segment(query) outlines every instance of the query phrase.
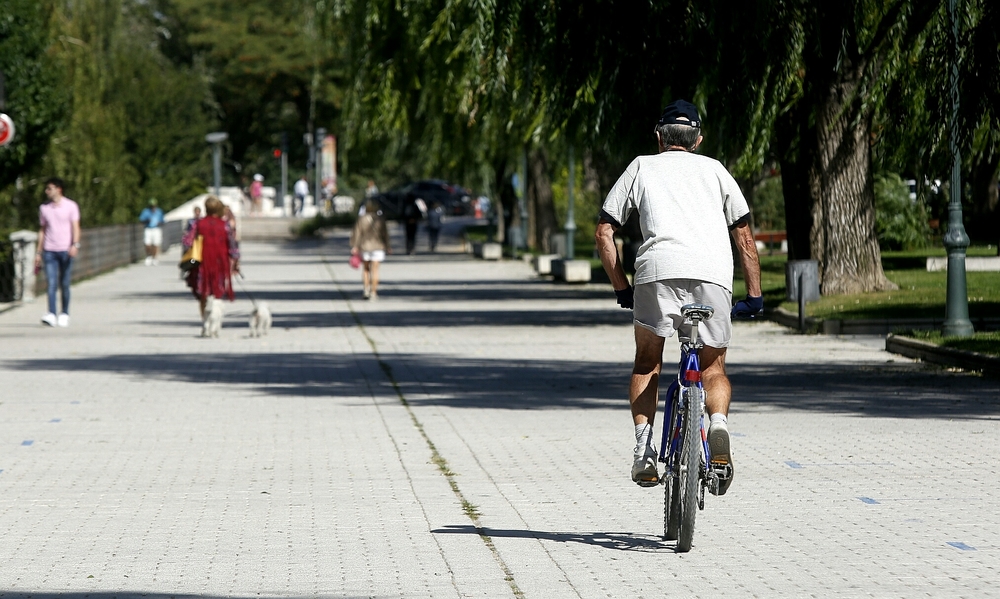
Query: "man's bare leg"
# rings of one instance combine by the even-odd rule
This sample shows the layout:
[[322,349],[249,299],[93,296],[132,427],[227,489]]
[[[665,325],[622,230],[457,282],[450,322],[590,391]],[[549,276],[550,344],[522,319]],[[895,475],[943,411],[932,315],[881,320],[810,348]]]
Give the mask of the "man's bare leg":
[[706,410],[710,416],[708,439],[713,464],[720,463],[728,466],[729,476],[720,480],[718,494],[722,495],[726,493],[732,481],[732,465],[733,465],[727,419],[731,396],[731,385],[725,371],[725,361],[726,349],[704,346],[700,352],[702,372],[702,381],[706,394]]
[[706,392],[706,410],[709,415],[720,414],[727,416],[731,398],[731,385],[725,370],[725,358],[727,349],[705,346],[699,351],[703,386]]
[[635,326],[636,355],[630,382],[629,397],[634,424],[653,424],[657,408],[658,381],[662,365],[662,356],[664,344],[664,338],[658,336],[654,333],[640,326]]
[[635,429],[636,444],[631,474],[633,482],[645,487],[657,486],[659,479],[656,458],[656,454],[651,443],[652,429],[657,408],[658,382],[661,370],[664,339],[641,327],[635,326],[636,354],[633,371],[630,382],[629,396]]

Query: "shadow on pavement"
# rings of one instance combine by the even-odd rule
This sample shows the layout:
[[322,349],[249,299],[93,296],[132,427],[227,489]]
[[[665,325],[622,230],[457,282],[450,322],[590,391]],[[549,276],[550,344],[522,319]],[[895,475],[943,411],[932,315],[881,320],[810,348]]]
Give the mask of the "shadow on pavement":
[[[756,365],[729,365],[734,389],[733,412],[769,410],[820,412],[902,418],[995,418],[1000,416],[1000,381],[961,375],[950,375],[916,364],[875,366],[778,364]],[[619,363],[557,360],[503,360],[427,354],[385,354],[381,357],[412,406],[434,405],[461,408],[486,408],[520,410],[562,408],[627,410],[626,393],[631,365],[627,356]],[[354,355],[256,353],[219,355],[209,354],[117,355],[71,359],[30,359],[11,361],[14,368],[35,371],[99,371],[146,378],[154,375],[171,380],[255,387],[256,391],[279,396],[330,397],[368,397],[371,391]],[[395,395],[390,382],[381,375],[370,383],[387,394]]]
[[[572,363],[559,361],[496,361],[481,359],[457,360],[451,356],[406,355],[382,357],[406,393],[412,384],[420,384],[425,395],[406,398],[411,405],[447,405],[457,407],[515,409],[524,410],[555,407],[572,408],[623,408],[628,405],[623,392],[629,367],[625,365]],[[256,391],[278,396],[363,398],[371,395],[368,383],[352,355],[255,353],[218,355],[205,354],[110,355],[90,358],[22,360],[13,362],[12,367],[31,371],[104,372],[146,378],[154,377],[178,381],[255,387]],[[383,394],[396,395],[389,380],[381,376],[370,384],[383,390]],[[420,372],[430,375],[419,380],[407,377],[406,372]]]
[[733,410],[748,409],[754,406],[795,410],[906,418],[994,418],[1000,415],[1000,381],[965,375],[950,375],[933,366],[918,364],[890,364],[881,365],[831,364],[813,365],[792,364],[728,365],[728,371],[734,390]]
[[505,529],[479,528],[469,525],[450,525],[443,528],[431,530],[432,534],[460,534],[485,535],[494,538],[518,538],[544,540],[563,543],[572,542],[621,551],[655,551],[674,552],[674,544],[662,541],[660,537],[649,535],[642,535],[620,532],[569,533],[540,531],[520,529]]
[[[614,302],[614,295],[608,290],[563,286],[557,287],[545,282],[505,281],[484,283],[453,281],[409,281],[400,283],[383,283],[378,290],[382,300],[405,300],[431,303],[443,301],[476,303],[485,301],[526,300],[556,301],[561,300],[606,300],[610,308],[605,311],[621,315],[623,323],[631,321],[631,313],[617,308]],[[297,290],[258,288],[250,281],[244,281],[244,287],[257,299],[273,302],[316,301],[326,300],[343,301],[345,296],[333,285],[314,282],[296,284]],[[139,292],[123,294],[122,298],[128,300],[168,300],[193,297],[187,287],[177,291]],[[348,299],[364,302],[361,296],[361,276],[357,280],[346,282]],[[246,292],[237,283],[236,287],[236,299],[248,299]],[[282,286],[295,283],[281,283]]]

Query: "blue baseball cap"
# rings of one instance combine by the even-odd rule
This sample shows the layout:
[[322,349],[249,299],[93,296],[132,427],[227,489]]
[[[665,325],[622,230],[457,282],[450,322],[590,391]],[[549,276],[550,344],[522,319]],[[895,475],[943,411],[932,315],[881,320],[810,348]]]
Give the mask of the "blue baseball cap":
[[673,124],[690,126],[697,128],[701,126],[701,120],[696,107],[691,103],[681,99],[673,102],[666,107],[658,121],[657,125],[664,125]]

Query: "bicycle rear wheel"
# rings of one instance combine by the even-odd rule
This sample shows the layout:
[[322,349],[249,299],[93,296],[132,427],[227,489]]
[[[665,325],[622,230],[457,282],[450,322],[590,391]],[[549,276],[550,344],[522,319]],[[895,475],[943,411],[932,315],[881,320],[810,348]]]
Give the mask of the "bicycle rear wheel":
[[663,450],[667,457],[668,462],[666,468],[664,487],[665,487],[664,508],[664,540],[677,540],[680,518],[680,490],[678,478],[676,474],[677,462],[674,455],[670,451],[674,429],[676,425],[676,410],[678,409],[677,396],[679,392],[679,387],[673,386],[673,391],[666,400],[663,441]]
[[698,509],[698,493],[701,480],[701,463],[702,441],[700,432],[701,410],[704,403],[704,391],[696,387],[688,387],[684,389],[685,395],[685,407],[678,483],[679,489],[679,529],[676,552],[688,552],[692,546],[696,516]]

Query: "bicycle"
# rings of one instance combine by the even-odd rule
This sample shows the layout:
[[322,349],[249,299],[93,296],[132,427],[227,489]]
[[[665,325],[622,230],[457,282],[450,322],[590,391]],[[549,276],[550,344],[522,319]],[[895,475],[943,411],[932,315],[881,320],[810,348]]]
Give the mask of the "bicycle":
[[720,480],[732,476],[731,465],[712,461],[704,425],[705,392],[702,386],[699,353],[703,345],[698,336],[700,323],[711,318],[715,310],[710,305],[688,304],[681,308],[681,315],[692,324],[690,337],[681,337],[681,355],[677,376],[668,389],[664,409],[664,425],[658,461],[666,465],[659,482],[665,485],[664,526],[666,540],[677,540],[675,552],[687,552],[691,549],[697,510],[704,510],[704,493],[707,488],[713,495],[718,493]]

